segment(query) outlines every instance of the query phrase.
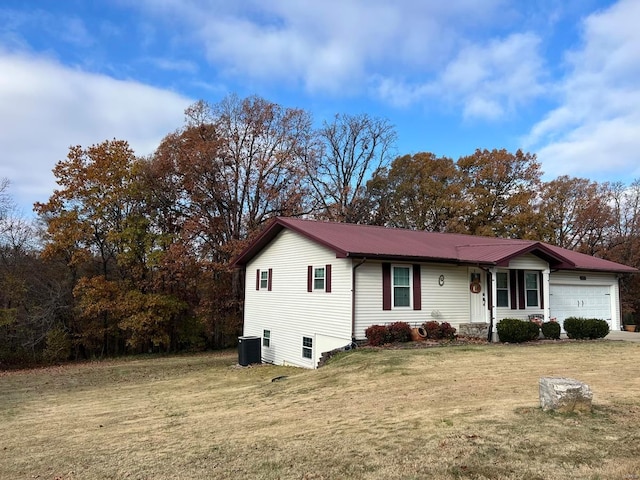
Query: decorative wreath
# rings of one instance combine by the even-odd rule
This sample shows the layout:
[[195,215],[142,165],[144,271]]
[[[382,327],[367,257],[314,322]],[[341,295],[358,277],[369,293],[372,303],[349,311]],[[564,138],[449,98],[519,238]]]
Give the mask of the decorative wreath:
[[480,283],[478,282],[474,282],[470,284],[470,291],[475,294],[477,294],[481,292],[482,288]]

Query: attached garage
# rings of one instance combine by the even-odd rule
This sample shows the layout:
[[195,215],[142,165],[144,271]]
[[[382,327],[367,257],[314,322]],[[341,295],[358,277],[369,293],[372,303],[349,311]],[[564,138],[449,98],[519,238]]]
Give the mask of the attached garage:
[[619,314],[616,310],[618,303],[617,298],[618,292],[616,275],[579,275],[556,272],[550,277],[549,314],[551,318],[556,318],[561,325],[567,317],[597,318],[605,320],[609,323],[610,329],[616,330],[620,328],[619,321]]

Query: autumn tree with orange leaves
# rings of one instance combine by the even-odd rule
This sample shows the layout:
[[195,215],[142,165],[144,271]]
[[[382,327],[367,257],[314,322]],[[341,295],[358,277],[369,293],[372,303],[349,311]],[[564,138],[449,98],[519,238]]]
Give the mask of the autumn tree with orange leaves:
[[[59,187],[46,203],[37,203],[35,209],[47,225],[46,243],[43,252],[43,258],[62,258],[67,265],[74,296],[76,314],[68,328],[75,343],[85,355],[102,355],[120,353],[132,348],[169,348],[172,340],[168,331],[163,336],[149,331],[142,322],[132,326],[128,320],[148,308],[144,301],[138,303],[137,307],[130,302],[131,292],[138,292],[140,296],[165,295],[163,302],[170,312],[165,323],[177,322],[186,307],[180,300],[162,292],[154,291],[153,277],[161,245],[158,241],[163,234],[153,227],[145,201],[145,194],[139,173],[144,165],[143,160],[137,159],[126,141],[112,140],[84,149],[79,146],[70,148],[68,158],[56,164],[54,171]],[[164,318],[160,312],[156,312],[158,320]],[[130,305],[129,310],[123,310],[124,305]]]
[[154,181],[162,187],[153,189],[165,197],[164,204],[172,207],[160,212],[159,223],[178,233],[176,240],[180,245],[174,249],[199,266],[197,295],[198,313],[205,323],[208,335],[216,345],[224,344],[225,339],[237,334],[241,326],[240,308],[243,297],[243,287],[240,272],[229,269],[228,262],[245,245],[248,238],[257,232],[268,219],[279,215],[294,216],[309,212],[308,182],[304,166],[312,149],[311,117],[300,109],[287,109],[258,97],[242,99],[230,95],[214,106],[201,101],[186,110],[187,121],[183,128],[165,138],[151,160],[151,168],[155,173]]
[[377,170],[367,184],[367,195],[371,205],[372,223],[395,227],[442,232],[456,230],[462,208],[460,176],[453,161],[448,158],[438,158],[434,154],[425,152],[396,158],[391,164],[390,168],[382,168]]

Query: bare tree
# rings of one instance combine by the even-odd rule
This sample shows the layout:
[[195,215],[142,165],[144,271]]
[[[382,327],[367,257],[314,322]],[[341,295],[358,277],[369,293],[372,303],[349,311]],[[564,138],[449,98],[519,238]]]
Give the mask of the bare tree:
[[166,137],[157,151],[153,162],[163,162],[172,169],[184,201],[184,217],[201,244],[206,256],[224,261],[229,255],[229,251],[219,256],[222,245],[244,240],[267,220],[276,215],[298,215],[308,210],[304,203],[308,197],[303,163],[308,152],[312,135],[310,114],[302,110],[286,108],[258,97],[241,99],[233,95],[212,106],[201,100],[187,109],[187,123],[184,129]]
[[355,223],[361,222],[369,216],[366,211],[365,185],[368,178],[377,170],[388,165],[396,139],[395,129],[387,120],[373,117],[366,114],[356,115],[341,114],[334,117],[333,121],[324,123],[318,134],[319,144],[319,153],[316,158],[308,157],[307,171],[320,216],[333,220]]
[[0,178],[0,222],[4,221],[13,207],[13,203],[8,191],[10,183],[7,178]]

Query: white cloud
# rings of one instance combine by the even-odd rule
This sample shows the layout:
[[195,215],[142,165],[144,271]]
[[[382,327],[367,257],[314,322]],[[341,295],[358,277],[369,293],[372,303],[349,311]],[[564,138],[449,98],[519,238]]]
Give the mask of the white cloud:
[[542,66],[543,62],[538,52],[539,40],[535,35],[528,33],[511,35],[501,40],[494,39],[485,45],[470,45],[462,49],[456,57],[449,63],[438,81],[438,89],[443,96],[451,101],[462,103],[464,118],[499,118],[512,111],[515,107],[525,103],[541,95],[544,91],[540,78],[543,74]]
[[138,155],[152,153],[164,136],[182,125],[184,109],[192,100],[169,91],[158,89],[131,81],[122,81],[69,68],[46,58],[0,51],[0,124],[0,144],[3,148],[0,166],[0,178],[6,177],[12,182],[11,193],[24,210],[29,211],[33,201],[46,201],[55,187],[51,170],[57,161],[64,159],[71,145],[89,146],[113,138],[127,140]]
[[377,87],[378,95],[397,105],[407,105],[418,101],[431,100],[441,100],[462,109],[464,118],[477,118],[498,119],[512,112],[515,108],[544,94],[543,77],[543,61],[538,51],[540,41],[534,34],[512,34],[503,39],[495,39],[482,44],[464,46],[446,65],[436,79],[421,83],[395,82],[387,78],[381,79]]
[[293,2],[286,0],[236,2],[187,0],[146,0],[135,4],[162,18],[180,19],[184,32],[192,32],[193,42],[204,46],[206,56],[211,63],[227,74],[236,78],[247,77],[254,81],[301,85],[309,92],[352,94],[362,92],[362,88],[372,81],[375,72],[402,72],[409,76],[437,72],[455,49],[462,31],[468,26],[479,27],[493,23],[505,0],[437,2],[406,0],[395,2],[384,0],[326,0],[319,2]]
[[560,104],[533,127],[525,141],[526,147],[535,149],[547,175],[553,177],[564,174],[574,176],[605,180],[629,180],[640,174],[640,87],[638,80],[640,76],[640,31],[636,24],[640,14],[640,2],[633,0],[622,0],[606,10],[589,15],[584,22],[582,47],[566,57],[569,71],[560,88],[561,93]]
[[193,41],[203,43],[207,59],[229,78],[244,78],[263,83],[284,83],[287,87],[303,86],[307,92],[338,94],[343,96],[368,94],[396,106],[404,106],[419,102],[441,101],[461,109],[465,118],[500,118],[542,93],[543,63],[539,54],[540,39],[532,33],[505,34],[487,39],[485,28],[499,24],[501,18],[513,20],[516,13],[512,4],[503,0],[484,1],[460,0],[449,2],[428,2],[407,0],[391,3],[385,0],[327,0],[320,2],[292,2],[285,0],[236,2],[185,0],[181,2],[146,0],[139,5],[161,18],[180,18],[185,29],[194,32]]

